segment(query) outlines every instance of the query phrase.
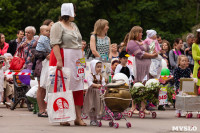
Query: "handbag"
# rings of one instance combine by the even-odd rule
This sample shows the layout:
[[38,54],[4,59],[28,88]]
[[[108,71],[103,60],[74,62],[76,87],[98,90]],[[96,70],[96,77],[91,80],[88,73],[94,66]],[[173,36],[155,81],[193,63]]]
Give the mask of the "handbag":
[[[71,121],[76,119],[75,107],[74,102],[73,95],[71,90],[66,90],[65,83],[62,70],[58,69],[56,69],[55,76],[53,93],[48,93],[48,97],[47,108],[49,120],[50,123],[57,122],[66,122]],[[58,84],[58,78],[62,79],[61,80],[61,84]],[[58,77],[58,71],[60,71],[60,75]],[[53,81],[51,81],[52,83],[53,85]],[[60,90],[59,92],[57,91]]]
[[[89,45],[89,50],[88,54],[87,59],[89,59],[89,57],[95,58],[95,57],[92,53],[92,51]],[[94,34],[95,36],[96,48],[96,52],[97,50],[97,34]]]
[[8,69],[13,70],[21,70],[22,69],[25,62],[24,56],[24,52],[23,48],[18,48],[13,58],[10,63],[10,68]]

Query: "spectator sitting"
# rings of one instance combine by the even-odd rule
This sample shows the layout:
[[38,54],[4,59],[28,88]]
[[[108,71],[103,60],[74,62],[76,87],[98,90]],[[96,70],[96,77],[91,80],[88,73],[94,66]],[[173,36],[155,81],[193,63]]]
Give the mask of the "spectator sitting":
[[115,72],[115,70],[117,66],[119,63],[119,59],[117,58],[113,58],[111,61],[111,75],[114,76]]
[[195,38],[193,33],[188,33],[186,37],[186,42],[184,42],[183,49],[186,50],[186,48],[191,47],[191,46],[194,42],[194,40]]
[[[14,91],[13,76],[14,75],[7,75],[5,76],[4,85],[5,91],[4,95],[5,93],[5,98],[6,102],[4,103],[8,106],[11,106],[12,102],[11,100],[13,97]],[[12,61],[13,56],[9,53],[5,53],[4,55],[8,63],[10,63],[11,59]],[[9,71],[8,69],[7,71]]]
[[117,50],[117,45],[118,44],[115,43],[111,44],[111,52],[109,56],[110,59],[114,58],[118,58],[119,56],[119,54]]
[[7,53],[8,47],[9,49],[9,44],[5,42],[5,35],[1,33],[0,34],[0,55],[5,55],[3,54]]
[[160,46],[161,48],[162,46],[162,40],[161,36],[157,34],[157,40]]
[[169,70],[171,67],[169,61],[169,52],[171,49],[170,43],[166,40],[163,40],[162,47],[161,46],[162,50],[162,53],[160,55],[167,61],[169,65]]
[[169,59],[171,67],[171,70],[173,74],[174,70],[177,66],[177,62],[178,56],[182,55],[183,53],[184,55],[184,51],[180,48],[182,48],[183,43],[182,39],[179,38],[175,39],[174,44],[174,49],[170,50],[169,55]]
[[85,40],[82,40],[82,50],[83,58],[84,58],[86,51],[87,44]]
[[33,47],[37,41],[35,40],[34,36],[36,32],[36,31],[35,27],[31,26],[29,26],[25,28],[25,37],[23,38],[21,43],[19,47],[24,49],[24,54],[25,64],[24,68],[26,69],[30,69],[31,70],[33,65],[32,61],[33,55],[31,51],[36,48]]
[[9,47],[7,53],[11,53],[13,57],[15,53],[18,47],[19,47],[22,40],[24,36],[24,31],[22,30],[18,30],[17,33],[17,38],[13,40],[12,39],[9,43]]
[[194,65],[194,61],[192,55],[192,45],[194,42],[194,35],[191,33],[187,35],[186,39],[186,43],[187,45],[184,51],[185,55],[188,57],[189,63],[189,67],[192,72],[193,72]]

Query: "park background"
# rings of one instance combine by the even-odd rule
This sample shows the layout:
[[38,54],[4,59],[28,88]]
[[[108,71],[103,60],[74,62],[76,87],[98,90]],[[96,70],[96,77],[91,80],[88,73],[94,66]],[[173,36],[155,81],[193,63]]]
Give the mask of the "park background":
[[171,42],[171,45],[173,45],[173,40],[178,37],[185,39],[187,33],[191,32],[195,33],[195,30],[200,27],[199,24],[200,20],[199,13],[200,0],[0,0],[0,33],[5,34],[6,38],[6,42],[8,42],[16,37],[17,30],[22,29],[24,30],[26,26],[35,26],[38,34],[39,34],[39,28],[42,24],[45,19],[51,19],[55,22],[58,21],[58,17],[60,16],[60,10],[62,3],[66,3],[71,2],[75,4],[77,8],[75,22],[78,26],[84,40],[89,42],[90,34],[93,30],[94,25],[95,21],[101,18],[105,19],[109,21],[109,28],[108,35],[111,39],[111,43],[118,43],[122,42],[125,36],[130,30],[133,26],[138,25],[142,27],[144,35],[143,37],[144,39],[146,35],[145,31],[148,29],[152,29],[156,30],[159,35],[161,35],[162,39],[165,39]]

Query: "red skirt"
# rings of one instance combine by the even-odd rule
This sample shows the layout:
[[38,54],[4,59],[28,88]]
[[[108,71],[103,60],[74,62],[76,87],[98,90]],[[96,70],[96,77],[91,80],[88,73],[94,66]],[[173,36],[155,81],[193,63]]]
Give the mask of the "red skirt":
[[[83,90],[78,90],[80,91],[73,91],[73,96],[75,105],[82,106],[83,104]],[[50,55],[49,66],[56,66],[57,65],[57,61],[55,56],[53,50],[52,50]],[[62,48],[61,47],[60,51],[62,59],[63,64],[64,62],[64,52]],[[63,65],[65,66],[64,63]]]

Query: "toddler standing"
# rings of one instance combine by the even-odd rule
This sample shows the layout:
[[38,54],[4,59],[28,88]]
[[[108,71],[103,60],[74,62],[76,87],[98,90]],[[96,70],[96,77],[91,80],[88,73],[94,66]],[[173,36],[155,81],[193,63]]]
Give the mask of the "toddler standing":
[[[180,85],[180,79],[183,78],[191,78],[191,74],[192,76],[190,68],[187,66],[189,66],[188,62],[188,58],[184,55],[179,55],[178,58],[178,66],[179,67],[175,68],[174,73],[174,79],[175,83],[176,93],[177,94],[179,93]],[[180,113],[183,114],[184,117],[186,114],[186,112],[184,112]],[[176,110],[177,114],[182,111],[180,111],[180,110]],[[174,102],[174,108],[175,106],[175,100]]]
[[[3,104],[4,98],[3,100],[4,86],[4,73],[10,66],[8,62],[4,56],[0,56],[0,96],[1,104]],[[3,64],[5,61],[5,66],[3,66]]]
[[176,92],[178,92],[180,85],[180,78],[190,78],[192,74],[192,73],[189,67],[188,66],[188,58],[184,55],[179,55],[178,58],[178,66],[179,67],[175,68],[174,75],[175,84]]
[[98,60],[92,60],[90,63],[91,70],[91,74],[88,76],[88,80],[87,80],[89,88],[88,89],[86,93],[86,95],[84,101],[83,112],[88,114],[90,118],[90,125],[95,126],[97,125],[97,116],[100,115],[101,109],[100,96],[100,92],[99,88],[105,85],[105,80],[102,76],[101,74],[102,68],[102,62],[101,62]]

